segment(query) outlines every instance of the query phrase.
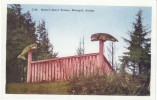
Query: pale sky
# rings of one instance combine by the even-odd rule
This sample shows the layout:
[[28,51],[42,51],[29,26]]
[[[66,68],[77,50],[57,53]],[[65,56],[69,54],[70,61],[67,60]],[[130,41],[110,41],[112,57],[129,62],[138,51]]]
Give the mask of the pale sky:
[[[22,12],[25,12],[30,11],[32,17],[36,22],[37,23],[43,19],[46,21],[46,27],[48,31],[50,41],[53,45],[54,47],[54,51],[59,53],[59,57],[69,56],[76,55],[76,50],[79,45],[80,37],[81,39],[84,35],[85,43],[85,53],[95,53],[99,51],[99,45],[98,41],[92,42],[91,42],[90,38],[92,34],[101,32],[102,33],[107,33],[113,36],[118,39],[119,42],[115,42],[117,50],[116,55],[116,59],[118,62],[118,56],[122,56],[123,52],[127,50],[123,47],[128,45],[123,41],[122,37],[129,38],[127,34],[127,32],[133,30],[132,23],[136,21],[135,20],[137,12],[141,9],[143,10],[143,25],[146,25],[151,26],[151,7],[136,7],[122,6],[124,7],[116,6],[100,6],[70,5],[39,5],[35,4],[37,5],[22,5]],[[109,42],[105,42],[105,48],[107,47]],[[78,10],[82,10],[80,12],[76,11],[72,11],[72,9]],[[87,12],[86,9],[94,11],[95,12]],[[48,11],[42,11],[44,10],[42,9],[46,10]],[[67,11],[62,11],[64,10],[69,10]],[[107,57],[106,53],[105,54]]]

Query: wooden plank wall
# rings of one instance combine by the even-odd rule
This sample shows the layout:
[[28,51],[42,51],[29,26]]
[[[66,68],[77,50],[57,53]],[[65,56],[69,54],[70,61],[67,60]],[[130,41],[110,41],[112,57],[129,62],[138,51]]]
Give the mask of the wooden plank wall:
[[[30,78],[30,82],[41,82],[46,81],[63,80],[67,80],[77,76],[78,78],[81,75],[85,76],[92,75],[96,75],[94,74],[104,71],[102,72],[106,72],[103,70],[111,71],[110,68],[104,69],[103,66],[99,66],[99,53],[94,53],[92,54],[87,54],[79,56],[74,56],[58,58],[50,59],[46,60],[34,61],[31,62],[31,67],[30,71],[31,73]],[[104,64],[106,64],[105,61]],[[107,66],[108,68],[108,65]]]

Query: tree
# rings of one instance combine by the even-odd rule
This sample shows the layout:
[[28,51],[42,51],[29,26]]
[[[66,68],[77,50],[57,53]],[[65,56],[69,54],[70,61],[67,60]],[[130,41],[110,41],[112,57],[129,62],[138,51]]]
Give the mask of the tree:
[[124,40],[128,45],[129,46],[125,48],[129,51],[127,52],[125,52],[124,55],[121,60],[124,65],[125,63],[125,67],[128,69],[131,69],[131,71],[133,74],[134,75],[145,75],[149,77],[150,77],[150,67],[151,63],[150,59],[151,61],[150,46],[150,38],[147,37],[150,32],[149,28],[145,26],[143,26],[142,20],[143,22],[142,13],[143,11],[141,10],[140,9],[136,15],[138,17],[136,18],[134,23],[133,24],[133,30],[128,32],[128,34],[130,38],[130,39],[123,38]]
[[53,50],[53,46],[50,42],[48,37],[48,33],[46,29],[46,23],[43,19],[41,23],[39,21],[38,27],[37,25],[37,30],[36,34],[38,35],[38,41],[37,39],[38,43],[38,49],[36,53],[37,56],[35,57],[38,59],[44,59],[57,57],[57,54],[59,53],[55,53]]
[[27,60],[25,60],[17,59],[18,56],[26,46],[31,45],[29,44],[37,43],[39,44],[39,48],[33,53],[33,59],[35,60],[40,59],[44,59],[58,56],[56,55],[58,54],[53,52],[53,47],[49,40],[48,35],[48,33],[45,27],[45,21],[42,21],[42,23],[39,23],[38,27],[36,29],[35,25],[35,21],[33,21],[31,16],[30,12],[22,13],[22,10],[21,5],[17,4],[13,4],[15,5],[8,5],[7,10],[7,36],[6,55],[6,78],[7,83],[10,82],[24,82],[26,78],[27,66]]
[[77,53],[77,55],[81,55],[85,53],[84,44],[84,38],[83,36],[82,43],[80,38],[79,46],[76,51]]
[[36,42],[35,26],[35,22],[33,21],[32,20],[31,16],[29,12],[25,13],[22,13],[21,11],[22,9],[20,5],[19,4],[15,4],[13,5],[8,5],[7,10],[7,35],[6,56],[6,76],[7,82],[18,82],[23,81],[25,80],[26,66],[26,61],[18,60],[17,57],[26,46],[32,43]]
[[107,48],[107,54],[109,63],[111,64],[113,68],[117,69],[116,66],[117,65],[115,61],[115,56],[117,49],[116,51],[116,46],[113,42],[112,40],[110,43],[109,41],[109,44]]

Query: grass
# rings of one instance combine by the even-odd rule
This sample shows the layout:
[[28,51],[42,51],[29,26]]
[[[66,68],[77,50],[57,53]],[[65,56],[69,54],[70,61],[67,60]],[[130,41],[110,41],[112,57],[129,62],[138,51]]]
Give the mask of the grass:
[[9,94],[62,94],[60,95],[68,94],[67,89],[68,88],[67,83],[66,81],[62,81],[58,82],[52,82],[36,83],[8,83],[6,86],[6,93]]

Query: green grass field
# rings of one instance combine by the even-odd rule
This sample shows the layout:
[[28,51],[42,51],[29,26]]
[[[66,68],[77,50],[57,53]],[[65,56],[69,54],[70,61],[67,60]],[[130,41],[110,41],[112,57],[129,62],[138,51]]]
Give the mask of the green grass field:
[[53,82],[37,83],[8,83],[6,86],[6,93],[9,94],[68,94],[67,91],[67,82],[65,81],[61,81],[59,82]]

